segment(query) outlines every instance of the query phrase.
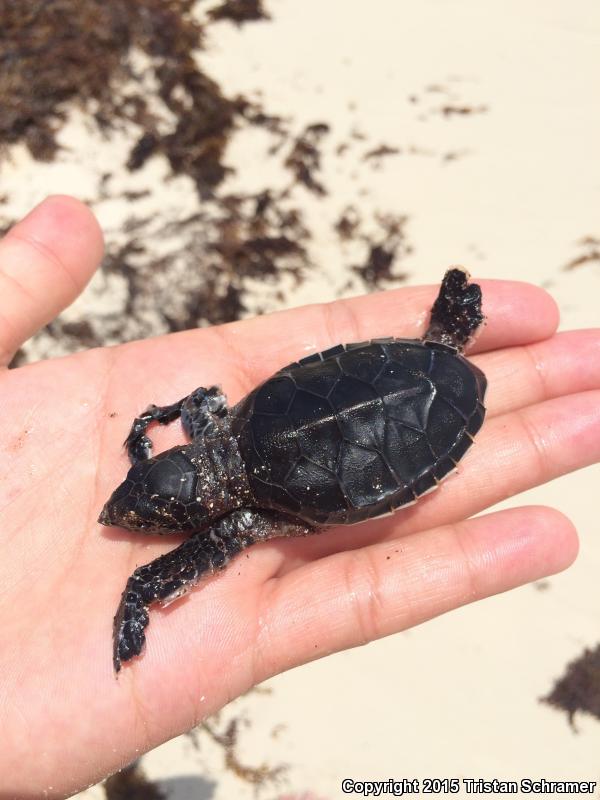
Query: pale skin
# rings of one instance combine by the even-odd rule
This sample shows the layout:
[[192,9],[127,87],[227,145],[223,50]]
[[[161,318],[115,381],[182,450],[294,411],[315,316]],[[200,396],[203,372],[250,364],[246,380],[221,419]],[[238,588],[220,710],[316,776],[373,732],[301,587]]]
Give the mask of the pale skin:
[[[174,547],[181,538],[149,536],[104,528],[96,522],[101,506],[129,468],[121,444],[135,415],[149,403],[168,404],[201,385],[221,384],[232,404],[285,363],[334,344],[385,336],[420,337],[438,287],[405,288],[327,305],[314,305],[253,320],[86,352],[9,371],[5,368],[18,346],[76,298],[98,265],[102,251],[102,234],[89,209],[70,197],[51,197],[32,212],[0,242],[0,401],[0,503],[2,508],[0,539],[0,706],[2,798],[62,797],[97,781],[153,747],[187,729],[257,683],[298,664],[405,629],[458,607],[569,567],[577,552],[577,536],[570,521],[550,507],[522,507],[469,519],[499,500],[600,459],[600,330],[558,333],[556,304],[543,290],[524,283],[481,280],[487,324],[467,354],[488,375],[488,416],[474,446],[440,490],[392,517],[303,539],[272,541],[257,545],[166,610],[153,610],[144,654],[125,666],[117,680],[112,667],[112,618],[127,578],[135,568]],[[152,432],[157,451],[184,441],[179,422]]]

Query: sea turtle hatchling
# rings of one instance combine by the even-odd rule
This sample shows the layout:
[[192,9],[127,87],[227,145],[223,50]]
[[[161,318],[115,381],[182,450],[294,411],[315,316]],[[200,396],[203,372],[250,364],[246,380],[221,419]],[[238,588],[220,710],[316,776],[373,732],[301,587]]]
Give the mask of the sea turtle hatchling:
[[[118,672],[122,663],[139,654],[144,644],[149,605],[156,601],[166,604],[184,594],[203,577],[225,567],[236,554],[256,542],[276,537],[304,535],[322,530],[324,526],[354,523],[394,511],[435,488],[464,455],[484,420],[485,374],[460,354],[483,320],[480,286],[470,283],[464,270],[453,268],[446,273],[431,312],[430,326],[421,340],[388,338],[332,347],[284,367],[230,409],[219,387],[199,388],[180,401],[166,407],[151,406],[135,420],[125,443],[133,467],[105,505],[98,521],[148,533],[191,533],[190,537],[174,550],[137,569],[128,580],[114,621],[114,668]],[[145,432],[152,422],[168,423],[179,417],[191,442],[150,458],[152,444]]]

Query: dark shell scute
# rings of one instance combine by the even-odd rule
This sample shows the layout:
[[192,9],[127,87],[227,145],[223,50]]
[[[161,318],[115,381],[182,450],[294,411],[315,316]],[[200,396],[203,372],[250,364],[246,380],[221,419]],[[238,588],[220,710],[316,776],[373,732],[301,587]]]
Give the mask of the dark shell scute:
[[383,436],[385,424],[385,417],[382,399],[374,387],[358,379],[348,376],[342,376],[328,398],[335,410],[337,422],[343,437],[358,445],[380,449],[383,444]]
[[296,391],[295,395],[289,409],[288,415],[290,420],[297,429],[317,421],[325,420],[332,417],[332,409],[330,404],[327,399],[322,398],[312,393],[301,389]]
[[371,345],[361,350],[356,351],[350,350],[338,357],[338,362],[345,375],[353,377],[371,384],[376,380],[385,364],[387,359],[386,355],[381,346],[377,345]]
[[430,468],[435,459],[427,435],[406,426],[402,423],[395,420],[388,420],[386,427],[385,448],[384,452],[398,480],[402,486],[409,486],[426,471]]
[[381,455],[377,452],[367,448],[363,448],[345,441],[342,446],[342,453],[339,474],[341,483],[351,503],[359,508],[367,503],[376,503],[397,489],[398,485]]
[[303,505],[314,507],[327,514],[343,510],[347,507],[347,502],[342,492],[335,474],[302,456],[298,461],[288,475],[286,481],[286,486],[290,494]]
[[297,388],[307,390],[322,397],[327,397],[335,385],[341,374],[341,369],[335,358],[327,362],[315,366],[311,365],[303,368],[295,368],[289,372],[290,377],[292,378]]
[[416,495],[421,495],[437,487],[438,481],[433,473],[429,472],[424,474],[421,478],[419,478],[413,483],[412,488]]
[[296,385],[292,378],[287,376],[275,376],[257,391],[254,406],[255,411],[259,413],[281,415],[286,413],[296,392]]
[[452,448],[449,454],[453,460],[457,462],[461,459],[472,444],[472,440],[466,435],[457,438],[456,442]]
[[269,501],[271,505],[280,506],[289,509],[290,512],[298,512],[301,508],[301,502],[295,498],[285,489],[280,485],[271,481],[267,481],[252,472],[248,475],[251,488],[256,495]]
[[431,375],[433,381],[439,394],[451,401],[464,413],[471,414],[473,409],[472,397],[477,388],[474,373],[459,362],[452,355],[436,354]]
[[271,490],[271,496],[273,503],[294,512],[300,511],[302,507],[302,503],[296,498],[286,489],[276,483]]
[[435,394],[435,390],[431,382],[425,375],[419,374],[404,373],[394,364],[388,364],[375,383],[377,389],[383,397],[387,413],[390,418],[420,430],[426,430],[432,401]]
[[317,436],[314,430],[302,428],[297,430],[297,439],[301,454],[311,459],[316,463],[327,469],[334,471],[339,459],[340,441],[338,420],[331,416],[319,422]]
[[[274,417],[257,414],[252,418],[252,438],[255,450],[262,468],[261,478],[280,482],[284,480],[292,458],[300,457],[300,449],[295,430],[287,417]],[[253,463],[256,459],[251,459]]]
[[302,366],[318,363],[322,362],[322,354],[319,352],[317,352],[304,357],[300,359],[297,363],[297,365]]
[[339,413],[338,418],[339,427],[345,439],[362,447],[368,447],[375,450],[381,450],[384,446],[385,427],[386,423],[383,402],[378,398],[374,402],[352,409],[345,410]]
[[341,344],[332,347],[326,350],[321,352],[321,357],[323,361],[333,356],[337,356],[346,351],[347,347],[346,345]]
[[485,417],[485,410],[484,406],[478,402],[476,410],[470,418],[467,428],[468,433],[473,436],[478,432],[482,425]]
[[423,346],[416,348],[408,342],[395,342],[383,346],[390,361],[400,365],[404,371],[428,375],[432,359],[432,351]]
[[440,456],[448,452],[454,447],[464,428],[465,420],[456,410],[441,397],[436,397],[432,403],[430,411],[430,422],[428,428],[428,439],[436,454]]
[[458,459],[452,456],[446,456],[437,462],[432,471],[439,482],[450,473],[455,470]]
[[331,392],[329,396],[329,400],[334,410],[338,412],[358,407],[372,405],[381,399],[379,395],[374,387],[358,379],[345,375],[340,378]]

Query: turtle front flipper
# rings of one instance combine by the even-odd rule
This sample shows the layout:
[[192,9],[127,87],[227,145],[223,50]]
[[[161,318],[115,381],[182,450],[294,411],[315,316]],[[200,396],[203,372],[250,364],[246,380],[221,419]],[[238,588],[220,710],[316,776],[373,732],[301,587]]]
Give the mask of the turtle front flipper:
[[150,458],[152,453],[152,442],[146,434],[147,429],[152,422],[157,422],[164,425],[176,420],[181,414],[182,408],[187,398],[167,406],[150,405],[140,416],[134,419],[129,433],[123,445],[126,449],[132,466]]
[[220,420],[226,417],[229,411],[226,397],[218,386],[213,386],[208,388],[200,387],[196,389],[186,398],[181,410],[181,421],[184,429],[189,438],[193,440],[214,432],[218,426]]
[[164,406],[150,405],[140,416],[135,418],[124,445],[127,450],[130,461],[133,465],[152,456],[152,442],[146,434],[149,425],[155,422],[166,425],[180,417],[186,435],[193,440],[214,430],[219,420],[226,416],[228,412],[226,397],[217,385],[207,388],[199,387],[186,397],[170,405]]
[[276,537],[306,535],[314,531],[311,527],[301,522],[278,513],[251,509],[241,509],[221,518],[211,527],[195,534],[172,551],[137,569],[128,580],[113,624],[113,667],[118,674],[122,663],[140,654],[145,642],[145,630],[149,623],[148,607],[156,601],[166,605],[182,596],[203,578],[225,568],[232,558],[255,542]]

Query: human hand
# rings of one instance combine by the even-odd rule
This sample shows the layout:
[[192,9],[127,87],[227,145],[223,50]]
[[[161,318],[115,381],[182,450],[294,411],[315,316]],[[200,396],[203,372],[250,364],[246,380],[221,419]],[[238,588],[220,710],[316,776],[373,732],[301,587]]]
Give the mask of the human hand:
[[[448,610],[566,568],[577,554],[577,539],[571,523],[555,510],[528,506],[467,519],[498,501],[600,459],[600,331],[557,333],[557,309],[547,293],[528,284],[481,280],[487,324],[468,355],[488,375],[487,418],[475,444],[440,490],[393,516],[303,539],[271,541],[252,547],[223,572],[197,587],[185,601],[154,612],[144,656],[124,668],[116,680],[112,667],[112,618],[127,578],[136,567],[175,547],[182,538],[147,536],[101,527],[96,521],[102,505],[129,468],[121,445],[135,415],[149,403],[168,404],[200,385],[221,383],[232,404],[284,364],[332,344],[389,336],[419,337],[438,287],[407,288],[325,305],[316,305],[216,328],[190,331],[1,371],[1,434],[0,628],[5,642],[0,652],[0,716],[5,742],[0,752],[1,798],[61,797],[94,782],[160,743],[189,728],[256,683],[300,663],[407,628]],[[0,242],[0,349],[3,365],[26,338],[75,298],[98,264],[102,237],[91,213],[74,199],[54,197],[39,206]],[[152,430],[156,452],[184,441],[179,424]]]

